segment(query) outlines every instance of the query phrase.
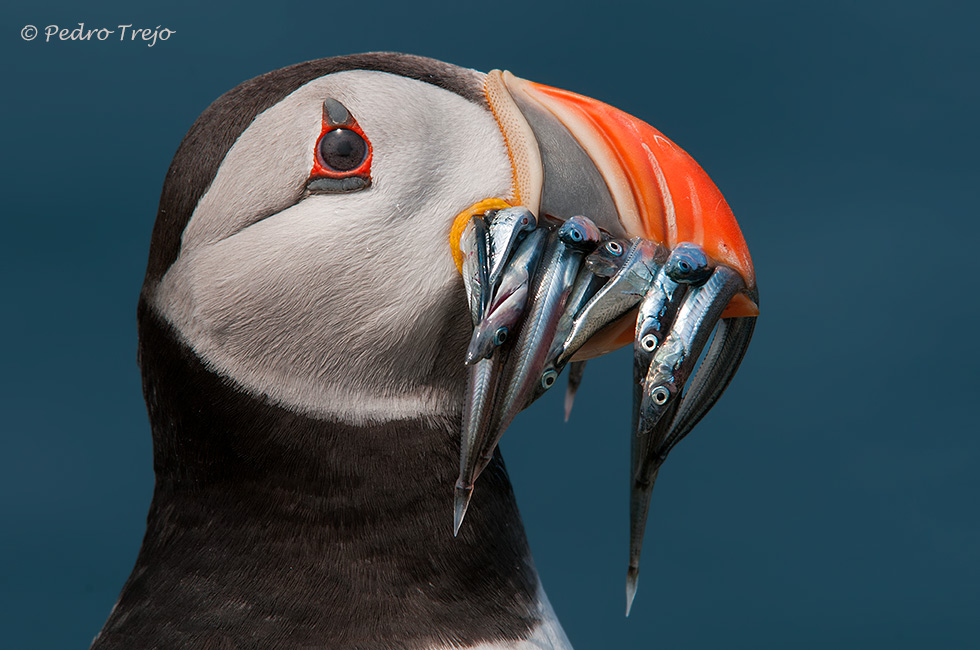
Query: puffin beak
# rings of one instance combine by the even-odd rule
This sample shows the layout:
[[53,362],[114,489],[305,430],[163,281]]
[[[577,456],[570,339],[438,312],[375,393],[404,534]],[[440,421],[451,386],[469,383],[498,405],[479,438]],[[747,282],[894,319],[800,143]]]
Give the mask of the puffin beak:
[[[561,368],[569,361],[580,362],[634,342],[634,426],[632,450],[631,544],[628,601],[635,591],[640,548],[652,487],[666,454],[684,437],[712,406],[730,382],[746,350],[759,311],[754,269],[745,239],[723,195],[693,158],[652,126],[613,107],[581,95],[521,79],[505,71],[494,70],[486,76],[485,95],[506,142],[513,169],[513,191],[505,203],[524,206],[543,222],[550,217],[563,221],[582,214],[623,247],[640,237],[651,245],[644,262],[646,283],[629,306],[618,291],[598,289],[595,301],[582,309],[564,345],[554,340],[549,349],[561,356],[542,360],[540,346],[512,346],[491,359],[493,372],[487,367],[470,389],[494,392],[492,397],[470,394],[468,406],[479,405],[479,412],[468,412],[470,445],[482,446],[484,462],[512,416],[541,392],[525,395],[506,377],[515,375],[513,368]],[[471,494],[480,463],[469,460],[457,486],[457,529],[460,522],[460,501]],[[704,256],[703,264],[687,273],[685,264],[673,261],[674,252],[691,249]],[[610,321],[589,322],[588,312],[616,314]],[[461,232],[471,212],[458,217],[453,232]],[[696,362],[706,346],[708,350],[700,367]],[[666,251],[671,257],[665,261],[657,251]],[[536,304],[532,298],[528,308],[532,314]],[[650,296],[660,290],[659,303]],[[571,268],[561,270],[570,278]]]
[[722,194],[696,161],[654,127],[612,106],[581,95],[521,79],[508,72],[496,70],[487,74],[486,94],[509,148],[514,174],[514,196],[509,198],[534,212],[564,219],[580,214],[591,218],[599,227],[616,237],[642,237],[673,250],[681,241],[698,244],[714,262],[736,269],[744,279],[745,289],[732,298],[722,317],[757,317],[754,268],[746,243],[732,212]]

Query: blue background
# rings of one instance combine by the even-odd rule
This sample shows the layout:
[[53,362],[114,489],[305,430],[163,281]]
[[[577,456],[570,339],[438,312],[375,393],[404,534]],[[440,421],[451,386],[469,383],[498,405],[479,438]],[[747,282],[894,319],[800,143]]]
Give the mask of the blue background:
[[[655,125],[695,156],[720,186],[737,214],[757,266],[763,310],[747,360],[726,396],[669,460],[657,485],[637,601],[630,619],[624,619],[630,358],[621,351],[591,365],[570,424],[561,424],[561,389],[534,406],[508,433],[503,445],[544,585],[577,648],[975,648],[980,646],[980,524],[977,517],[979,438],[975,416],[978,375],[976,254],[978,227],[978,9],[968,3],[823,3],[750,2],[614,3],[337,3],[183,3],[143,10],[118,1],[87,9],[65,1],[3,8],[0,54],[4,62],[2,114],[2,340],[0,471],[0,626],[3,648],[85,648],[101,626],[134,562],[152,489],[151,447],[135,356],[135,308],[162,180],[179,140],[198,114],[220,93],[261,72],[317,57],[382,49],[412,52],[484,70],[498,68],[607,101]],[[163,26],[177,31],[163,44],[23,41],[18,34],[25,24],[73,26],[81,20],[88,26]]]

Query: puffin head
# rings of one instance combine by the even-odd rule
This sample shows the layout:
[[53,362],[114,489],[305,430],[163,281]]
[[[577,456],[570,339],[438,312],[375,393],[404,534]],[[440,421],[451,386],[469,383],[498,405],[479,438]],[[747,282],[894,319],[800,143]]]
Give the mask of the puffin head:
[[[671,247],[682,241],[697,243],[716,261],[736,268],[748,289],[731,301],[726,315],[755,315],[754,274],[744,239],[720,192],[690,156],[649,125],[600,102],[495,71],[486,74],[414,56],[378,53],[309,61],[249,80],[216,100],[189,130],[173,161],[164,186],[141,298],[141,310],[160,318],[209,370],[254,397],[312,417],[337,418],[353,423],[423,416],[460,416],[467,377],[463,360],[472,326],[459,273],[459,235],[471,214],[515,204],[562,220],[583,213],[613,236],[643,236]],[[599,354],[630,341],[623,327],[580,354]]]

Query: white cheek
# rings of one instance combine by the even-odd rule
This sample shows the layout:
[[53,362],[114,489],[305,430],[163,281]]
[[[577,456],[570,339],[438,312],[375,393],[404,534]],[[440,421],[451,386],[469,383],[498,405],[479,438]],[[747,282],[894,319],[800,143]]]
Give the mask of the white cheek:
[[376,232],[357,232],[336,221],[325,220],[313,201],[305,201],[217,243],[181,256],[166,276],[155,296],[155,302],[205,362],[253,392],[310,413],[331,413],[340,405],[349,406],[351,396],[382,401],[386,413],[459,408],[454,394],[421,389],[441,348],[447,305],[458,290],[454,266],[431,241],[405,241],[410,246],[419,246],[409,255]]
[[[460,279],[449,252],[448,233],[457,212],[485,197],[506,196],[510,189],[510,165],[501,137],[490,113],[456,95],[430,85],[388,75],[359,72],[355,83],[330,90],[351,110],[369,136],[375,151],[372,188],[351,194],[311,196],[298,202],[282,191],[277,199],[291,206],[265,216],[271,192],[257,191],[262,210],[229,214],[226,205],[240,205],[241,168],[223,166],[185,231],[181,253],[154,293],[153,304],[210,367],[252,393],[309,414],[338,416],[353,422],[458,413],[465,381],[462,363],[446,366],[446,346],[464,348],[469,328]],[[242,162],[232,155],[239,146],[255,147],[253,140],[264,133],[253,126],[241,136],[225,161]],[[407,98],[393,109],[390,96],[400,90]],[[226,202],[213,193],[218,188],[228,194]],[[218,183],[225,171],[236,179]],[[315,95],[318,107],[325,90]]]

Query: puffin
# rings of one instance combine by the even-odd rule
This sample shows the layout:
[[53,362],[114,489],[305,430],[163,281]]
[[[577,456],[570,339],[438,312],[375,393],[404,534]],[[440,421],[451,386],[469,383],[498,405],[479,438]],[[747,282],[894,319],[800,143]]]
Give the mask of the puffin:
[[[454,535],[451,517],[467,378],[464,359],[473,327],[461,279],[459,238],[472,216],[513,205],[560,220],[585,214],[612,237],[642,236],[669,246],[695,241],[716,262],[738,270],[748,288],[728,303],[726,317],[757,315],[753,265],[739,227],[719,190],[692,158],[653,127],[602,102],[495,70],[485,73],[403,53],[370,53],[307,61],[247,80],[212,103],[189,128],[165,176],[138,307],[138,357],[153,439],[154,490],[138,560],[92,648],[296,648],[438,650],[571,649],[541,585],[499,449],[484,470],[463,527]],[[584,359],[630,343],[632,323],[603,329],[580,353]]]

